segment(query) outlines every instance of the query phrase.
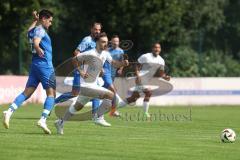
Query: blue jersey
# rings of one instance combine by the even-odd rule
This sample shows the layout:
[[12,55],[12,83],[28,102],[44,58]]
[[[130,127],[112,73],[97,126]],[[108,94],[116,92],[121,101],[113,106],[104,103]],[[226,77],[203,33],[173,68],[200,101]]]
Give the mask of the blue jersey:
[[[96,42],[91,36],[87,36],[84,38],[83,39],[78,46],[77,49],[78,50],[81,52],[83,52],[96,48]],[[80,88],[80,74],[78,70],[79,69],[75,69],[73,73],[74,73],[73,88],[77,89],[78,91]]]
[[90,36],[88,36],[84,38],[78,46],[77,49],[81,52],[83,52],[96,48],[96,41]]
[[[52,47],[51,40],[45,29],[44,29],[42,25],[38,25],[40,26],[35,27],[28,32],[28,38],[31,45],[32,55],[32,64],[35,65],[39,67],[49,68],[53,68],[52,59]],[[41,40],[39,45],[41,49],[42,49],[44,53],[44,57],[43,58],[39,57],[35,49],[33,43],[33,39],[36,38],[41,38]]]
[[[113,60],[117,60],[119,61],[123,60],[123,56],[121,56],[125,53],[124,52],[121,48],[112,49],[114,48],[109,48],[109,51],[113,59]],[[118,70],[109,63],[110,62],[105,62],[103,67],[104,69],[104,74],[112,75],[111,76],[111,77],[115,77],[116,75],[116,70]]]

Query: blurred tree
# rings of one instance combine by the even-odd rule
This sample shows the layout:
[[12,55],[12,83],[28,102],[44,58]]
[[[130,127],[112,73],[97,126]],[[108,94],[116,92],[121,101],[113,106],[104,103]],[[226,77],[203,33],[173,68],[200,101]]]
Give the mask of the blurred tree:
[[239,46],[240,40],[240,11],[239,13],[240,5],[240,1],[238,0],[230,0],[227,6],[225,6],[224,11],[225,18],[225,22],[218,31],[218,32],[215,37],[212,38],[216,43],[217,48],[230,55],[234,55],[232,56],[239,61],[240,59],[240,44]]
[[19,59],[18,51],[19,45],[19,35],[21,41],[23,53],[22,57],[24,57],[24,61],[23,65],[24,68],[28,68],[29,60],[30,62],[31,54],[28,45],[26,36],[28,27],[32,20],[32,14],[31,14],[33,10],[38,10],[42,8],[47,8],[53,11],[55,15],[54,23],[53,28],[55,29],[59,26],[58,16],[60,11],[59,8],[60,4],[56,1],[46,0],[44,2],[39,0],[28,0],[24,1],[20,0],[2,0],[0,4],[0,54],[1,58],[0,65],[0,73],[14,73],[14,74],[18,73],[18,69]]
[[[171,54],[165,55],[168,59],[169,65],[175,64],[178,71],[174,71],[175,66],[170,69],[174,76],[207,76],[220,75],[234,75],[228,72],[236,72],[236,70],[229,69],[225,67],[232,67],[232,65],[225,65],[223,71],[216,68],[217,72],[212,75],[207,71],[204,70],[206,58],[214,52],[220,51],[223,57],[230,55],[228,59],[236,68],[240,55],[240,48],[238,44],[240,36],[239,14],[240,4],[239,0],[174,0],[114,0],[89,1],[73,0],[66,1],[62,0],[53,1],[49,0],[42,1],[38,0],[1,0],[0,7],[0,55],[2,59],[0,62],[0,73],[6,73],[8,70],[16,74],[18,70],[15,66],[19,63],[17,58],[18,40],[20,34],[23,38],[23,49],[24,65],[26,69],[31,56],[28,47],[26,35],[26,30],[31,20],[31,14],[32,10],[37,9],[47,8],[51,10],[55,13],[53,26],[50,30],[50,34],[52,38],[55,65],[59,64],[67,58],[71,57],[72,53],[79,43],[81,39],[90,34],[90,24],[95,21],[103,23],[103,31],[107,32],[109,36],[115,34],[119,34],[122,40],[131,40],[134,44],[132,49],[127,52],[131,60],[136,60],[137,57],[146,52],[151,51],[151,44],[156,41],[161,41],[163,52]],[[195,64],[192,70],[185,67],[179,60],[180,56],[184,57],[188,65],[192,60]],[[219,65],[215,62],[214,65]]]
[[190,77],[199,76],[199,71],[198,64],[199,58],[198,60],[198,55],[195,51],[190,48],[186,46],[180,46],[182,47],[175,48],[172,52],[171,54],[165,55],[166,64],[167,68],[166,68],[168,73],[169,71],[171,76],[180,77]]

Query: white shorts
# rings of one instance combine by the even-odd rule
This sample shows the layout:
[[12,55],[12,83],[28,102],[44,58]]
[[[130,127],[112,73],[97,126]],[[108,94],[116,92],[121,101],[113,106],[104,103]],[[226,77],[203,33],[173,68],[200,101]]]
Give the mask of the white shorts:
[[140,93],[145,91],[146,90],[150,90],[152,89],[148,87],[150,86],[144,85],[136,85],[133,90],[134,91],[136,91]]
[[79,96],[78,95],[77,101],[81,103],[83,105],[84,105],[90,101],[90,100],[95,98],[102,99],[103,99],[106,94],[113,94],[113,92],[103,87],[99,86],[95,84],[81,84]]

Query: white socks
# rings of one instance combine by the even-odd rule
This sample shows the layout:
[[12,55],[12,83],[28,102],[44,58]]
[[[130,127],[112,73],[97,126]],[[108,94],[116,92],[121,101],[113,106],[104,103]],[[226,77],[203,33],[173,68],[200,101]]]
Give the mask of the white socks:
[[97,112],[98,117],[101,117],[102,116],[109,111],[112,105],[112,100],[106,99],[105,98],[102,102],[102,103],[98,109]]
[[145,101],[143,103],[143,107],[144,113],[148,113],[149,107],[149,102]]

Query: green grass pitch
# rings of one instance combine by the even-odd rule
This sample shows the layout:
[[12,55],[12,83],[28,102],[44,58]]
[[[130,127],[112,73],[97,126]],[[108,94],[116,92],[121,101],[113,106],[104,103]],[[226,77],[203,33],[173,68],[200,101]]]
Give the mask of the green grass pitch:
[[[164,159],[165,160],[185,159],[190,160],[230,160],[239,159],[240,155],[240,138],[233,143],[221,143],[219,137],[220,132],[225,128],[231,128],[236,131],[237,137],[240,132],[240,108],[235,106],[191,107],[151,107],[149,112],[154,115],[152,120],[146,120],[141,118],[141,108],[137,107],[128,107],[120,110],[124,116],[120,119],[112,118],[107,115],[105,117],[113,126],[109,128],[97,126],[91,121],[72,121],[65,124],[64,136],[56,135],[56,131],[53,124],[56,118],[53,113],[48,121],[49,128],[53,131],[53,135],[44,135],[40,129],[35,126],[38,120],[42,109],[41,105],[34,105],[27,105],[18,110],[13,116],[8,130],[4,129],[2,125],[0,128],[0,160],[65,160],[69,159],[100,160],[134,160],[136,159],[141,160],[145,159],[152,160]],[[5,105],[0,107],[1,112],[8,107]]]

